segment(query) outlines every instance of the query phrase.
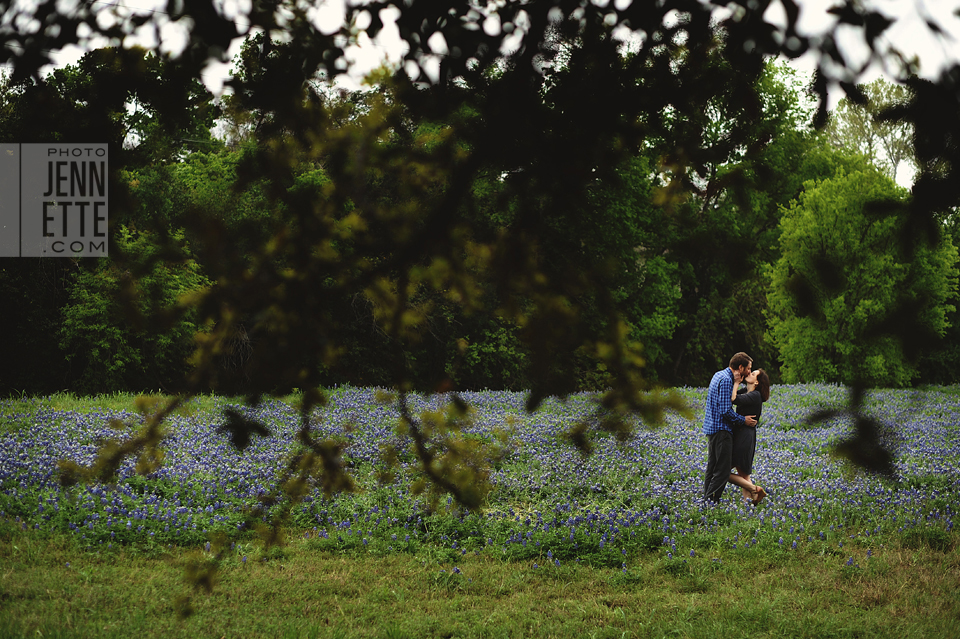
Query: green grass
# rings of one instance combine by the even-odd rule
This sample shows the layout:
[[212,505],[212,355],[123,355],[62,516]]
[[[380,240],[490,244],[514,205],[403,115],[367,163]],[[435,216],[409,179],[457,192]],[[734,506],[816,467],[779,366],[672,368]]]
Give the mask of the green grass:
[[[123,412],[142,413],[154,411],[166,402],[173,400],[173,396],[160,394],[148,394],[116,393],[87,396],[66,392],[61,392],[42,397],[10,397],[0,400],[0,432],[12,432],[31,427],[32,422],[40,411],[56,411],[80,413],[107,412]],[[226,397],[206,394],[192,397],[174,412],[180,415],[215,414],[223,404],[241,405],[245,400],[241,397]],[[299,406],[300,394],[293,394],[277,398],[293,407]]]
[[207,560],[199,551],[176,548],[150,556],[129,547],[98,553],[79,551],[68,537],[41,537],[6,524],[0,535],[0,637],[660,637],[956,637],[960,631],[960,553],[955,543],[948,549],[927,543],[854,553],[851,566],[846,556],[769,551],[747,556],[714,549],[680,560],[646,553],[623,569],[599,569],[568,562],[556,567],[544,557],[534,569],[534,561],[510,562],[479,552],[441,563],[430,552],[385,556],[325,550],[311,539],[293,538],[286,549],[264,557],[253,544],[240,544],[222,560],[213,592],[191,591],[182,578],[188,561]]
[[[15,396],[0,399],[0,427],[4,430],[13,430],[29,427],[29,419],[42,409],[56,411],[70,411],[80,413],[121,411],[140,412],[153,409],[174,397],[160,393],[152,394],[116,393],[93,395],[79,395],[68,392],[59,392],[42,397]],[[244,404],[246,398],[218,396],[211,394],[202,394],[193,397],[175,412],[179,414],[213,413],[224,404]],[[302,395],[299,391],[276,398],[294,408],[299,407]],[[338,388],[326,389],[327,396],[334,396],[339,392]]]

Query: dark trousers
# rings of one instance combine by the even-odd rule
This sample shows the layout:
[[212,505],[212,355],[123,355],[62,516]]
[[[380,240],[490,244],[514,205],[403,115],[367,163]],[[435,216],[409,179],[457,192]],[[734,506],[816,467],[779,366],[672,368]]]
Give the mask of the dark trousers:
[[708,459],[704,479],[704,498],[715,503],[719,502],[729,477],[732,466],[732,458],[733,442],[732,433],[728,431],[721,431],[708,436]]

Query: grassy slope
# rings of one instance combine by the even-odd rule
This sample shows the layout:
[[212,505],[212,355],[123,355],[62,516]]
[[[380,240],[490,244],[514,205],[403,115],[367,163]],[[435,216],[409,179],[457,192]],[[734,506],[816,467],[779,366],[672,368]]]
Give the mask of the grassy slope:
[[310,540],[296,539],[266,562],[251,554],[245,563],[239,553],[225,560],[213,593],[197,592],[191,597],[192,616],[179,618],[188,590],[182,577],[192,551],[176,550],[164,557],[145,557],[126,550],[104,555],[73,550],[70,540],[42,538],[7,526],[0,538],[0,636],[155,637],[664,637],[960,637],[960,550],[941,551],[922,547],[881,549],[849,566],[841,556],[779,552],[725,557],[724,550],[670,563],[651,554],[632,561],[627,572],[572,565],[537,567],[468,553],[457,566],[441,565],[426,556],[343,556],[316,549]]

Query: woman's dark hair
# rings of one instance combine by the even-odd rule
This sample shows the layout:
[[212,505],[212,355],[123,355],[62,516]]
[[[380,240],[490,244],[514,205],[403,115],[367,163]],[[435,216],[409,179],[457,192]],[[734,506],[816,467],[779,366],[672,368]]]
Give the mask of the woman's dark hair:
[[770,378],[764,369],[757,369],[757,389],[760,391],[762,399],[764,402],[768,400],[770,395]]

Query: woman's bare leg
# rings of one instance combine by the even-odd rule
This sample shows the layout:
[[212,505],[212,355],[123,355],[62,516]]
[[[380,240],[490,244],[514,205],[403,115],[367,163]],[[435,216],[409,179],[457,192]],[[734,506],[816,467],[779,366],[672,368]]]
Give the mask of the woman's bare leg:
[[[736,468],[737,474],[751,484],[755,486],[752,481],[750,475],[745,473],[739,468]],[[742,488],[743,495],[745,499],[751,500],[755,498],[755,495],[745,488]]]
[[757,490],[756,486],[746,479],[738,474],[730,473],[728,479],[729,482],[741,487],[746,497],[752,500],[757,499]]

